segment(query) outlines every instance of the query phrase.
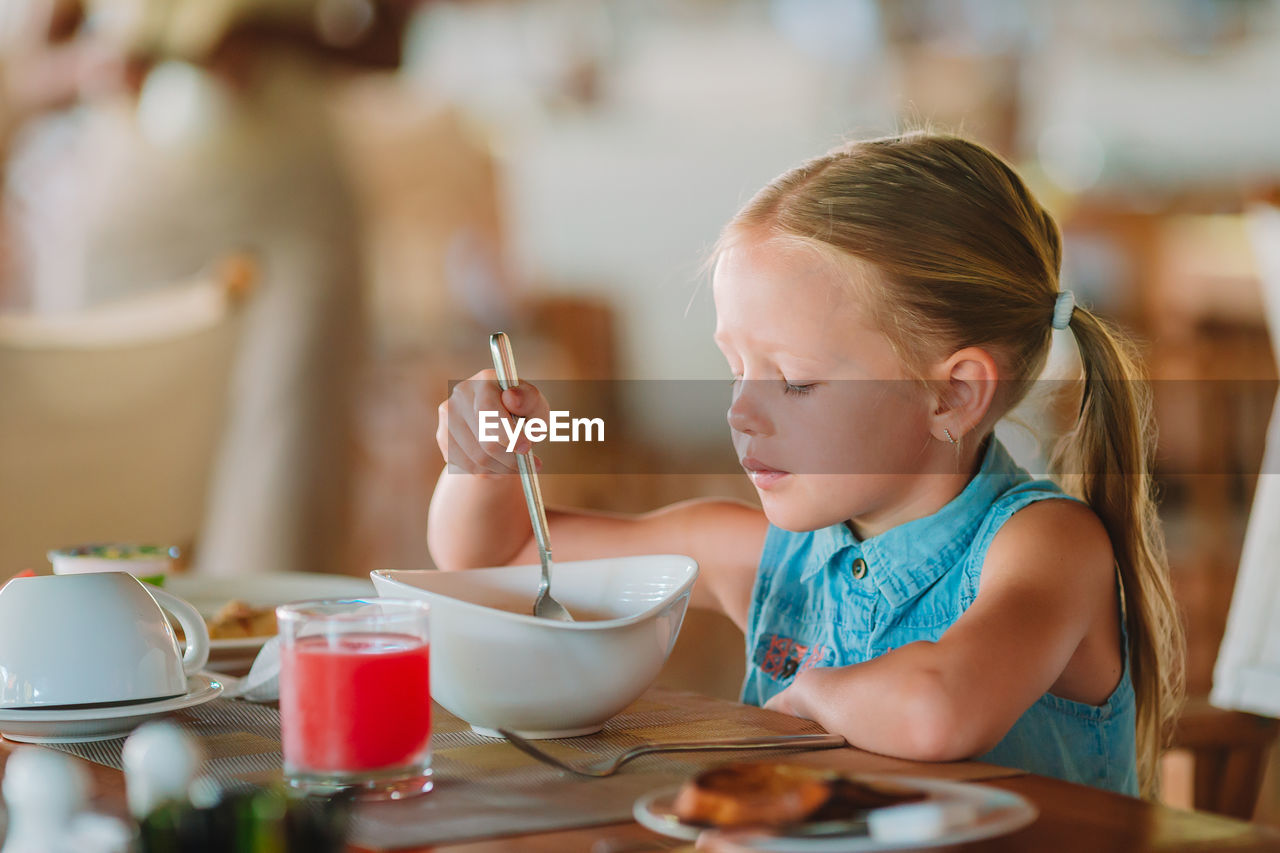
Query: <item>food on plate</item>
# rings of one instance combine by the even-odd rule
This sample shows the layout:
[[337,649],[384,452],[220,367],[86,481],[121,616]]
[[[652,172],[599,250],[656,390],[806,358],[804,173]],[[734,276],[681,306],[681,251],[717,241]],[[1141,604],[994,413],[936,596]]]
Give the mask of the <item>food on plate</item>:
[[919,790],[882,781],[851,778],[828,769],[764,762],[742,762],[727,764],[699,773],[681,788],[673,804],[673,812],[685,823],[720,827],[780,827],[803,822],[849,819],[866,810],[922,800],[926,795]]
[[780,825],[799,821],[816,811],[830,796],[831,788],[827,773],[812,768],[758,763],[735,763],[721,766],[698,774],[684,785],[674,801],[673,810],[683,822],[724,827],[751,825]]
[[55,550],[57,556],[76,557],[90,557],[113,560],[164,559],[178,559],[179,549],[175,547],[151,545],[118,544],[117,543],[83,545]]
[[211,639],[236,639],[254,637],[274,636],[278,631],[274,606],[254,607],[242,600],[231,599],[211,617],[206,619]]

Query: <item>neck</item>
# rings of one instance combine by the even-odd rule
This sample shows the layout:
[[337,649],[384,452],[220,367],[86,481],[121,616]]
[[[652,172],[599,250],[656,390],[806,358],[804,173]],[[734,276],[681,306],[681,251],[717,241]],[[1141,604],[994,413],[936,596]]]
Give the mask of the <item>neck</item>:
[[882,506],[852,518],[846,523],[859,539],[871,538],[892,528],[936,513],[961,493],[976,474],[986,451],[989,438],[957,453],[952,446],[935,443],[936,447],[931,447],[922,470],[913,474],[891,492]]

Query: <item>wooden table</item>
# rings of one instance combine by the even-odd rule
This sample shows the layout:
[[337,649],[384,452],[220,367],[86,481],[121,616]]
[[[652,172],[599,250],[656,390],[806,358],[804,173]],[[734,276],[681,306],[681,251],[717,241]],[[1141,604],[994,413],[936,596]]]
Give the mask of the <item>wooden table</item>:
[[[1203,853],[1210,851],[1280,851],[1280,831],[1206,813],[1175,810],[1094,789],[1028,774],[1017,774],[983,782],[1024,795],[1039,808],[1040,816],[1031,826],[1008,836],[937,850],[970,853],[1005,853],[1009,851],[1034,851],[1038,853],[1134,853],[1138,851],[1197,851]],[[569,831],[421,849],[449,853],[560,853],[564,851],[593,851],[593,845],[607,839],[594,850],[605,853],[611,849],[640,853],[647,848],[626,846],[624,842],[652,841],[661,844],[660,837],[634,824],[618,824],[594,829]]]
[[[1177,810],[1083,786],[975,762],[924,764],[897,760],[852,749],[838,749],[791,756],[784,760],[859,772],[898,772],[908,775],[976,781],[1017,792],[1035,804],[1041,815],[1032,825],[1009,836],[942,849],[978,853],[1004,851],[1115,853],[1135,851],[1280,851],[1280,830],[1204,813]],[[414,849],[444,853],[534,853],[615,853],[670,849],[674,843],[630,822],[589,828]],[[92,780],[94,809],[123,816],[125,812],[123,775],[119,771],[85,762]],[[0,740],[0,772],[14,744]],[[365,853],[363,848],[351,847],[352,853]]]
[[[1021,794],[1034,804],[1041,814],[1032,825],[1011,835],[937,850],[971,853],[1003,853],[1007,851],[1034,851],[1038,853],[1131,853],[1138,851],[1233,851],[1280,851],[1280,830],[1205,813],[1172,809],[1093,788],[970,762],[931,766],[939,772],[928,772],[926,766],[901,762],[910,774],[974,780]],[[441,853],[563,853],[569,851],[636,853],[667,848],[672,842],[633,823],[416,849]],[[883,771],[885,758],[850,749],[805,755],[804,762],[847,769]],[[653,848],[642,847],[639,842],[654,842]]]

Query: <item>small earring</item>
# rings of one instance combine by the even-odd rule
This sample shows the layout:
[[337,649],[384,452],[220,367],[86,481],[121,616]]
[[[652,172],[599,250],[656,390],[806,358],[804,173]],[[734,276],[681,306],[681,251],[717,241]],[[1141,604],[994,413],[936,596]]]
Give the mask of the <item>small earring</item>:
[[950,444],[954,445],[958,443],[947,428],[944,428],[944,433],[947,439]]

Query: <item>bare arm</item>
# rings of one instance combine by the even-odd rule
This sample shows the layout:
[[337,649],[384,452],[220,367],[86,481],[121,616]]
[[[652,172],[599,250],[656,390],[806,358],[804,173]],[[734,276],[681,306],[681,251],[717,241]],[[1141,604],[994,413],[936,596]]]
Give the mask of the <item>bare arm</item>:
[[[435,564],[446,570],[537,562],[537,552],[518,476],[511,456],[500,445],[480,443],[476,437],[476,413],[483,410],[546,418],[549,408],[534,386],[525,383],[518,394],[499,391],[489,370],[459,384],[448,402],[441,404],[437,440],[443,454],[453,463],[441,475],[431,502],[428,523],[428,542]],[[734,501],[705,499],[682,502],[637,516],[562,509],[548,510],[550,536],[557,561],[659,553],[685,554],[698,561],[700,573],[690,604],[720,611],[744,628],[756,569],[768,524],[761,510]]]
[[1091,682],[1101,701],[1121,677],[1113,557],[1105,530],[1093,512],[1078,504],[1054,500],[1033,505],[1014,515],[993,541],[986,558],[979,593],[973,605],[935,642],[914,642],[864,663],[846,667],[806,670],[768,706],[815,720],[860,748],[916,760],[953,760],[980,754],[997,744],[1027,708],[1060,681],[1082,642],[1100,639],[1116,652],[1079,681]]

